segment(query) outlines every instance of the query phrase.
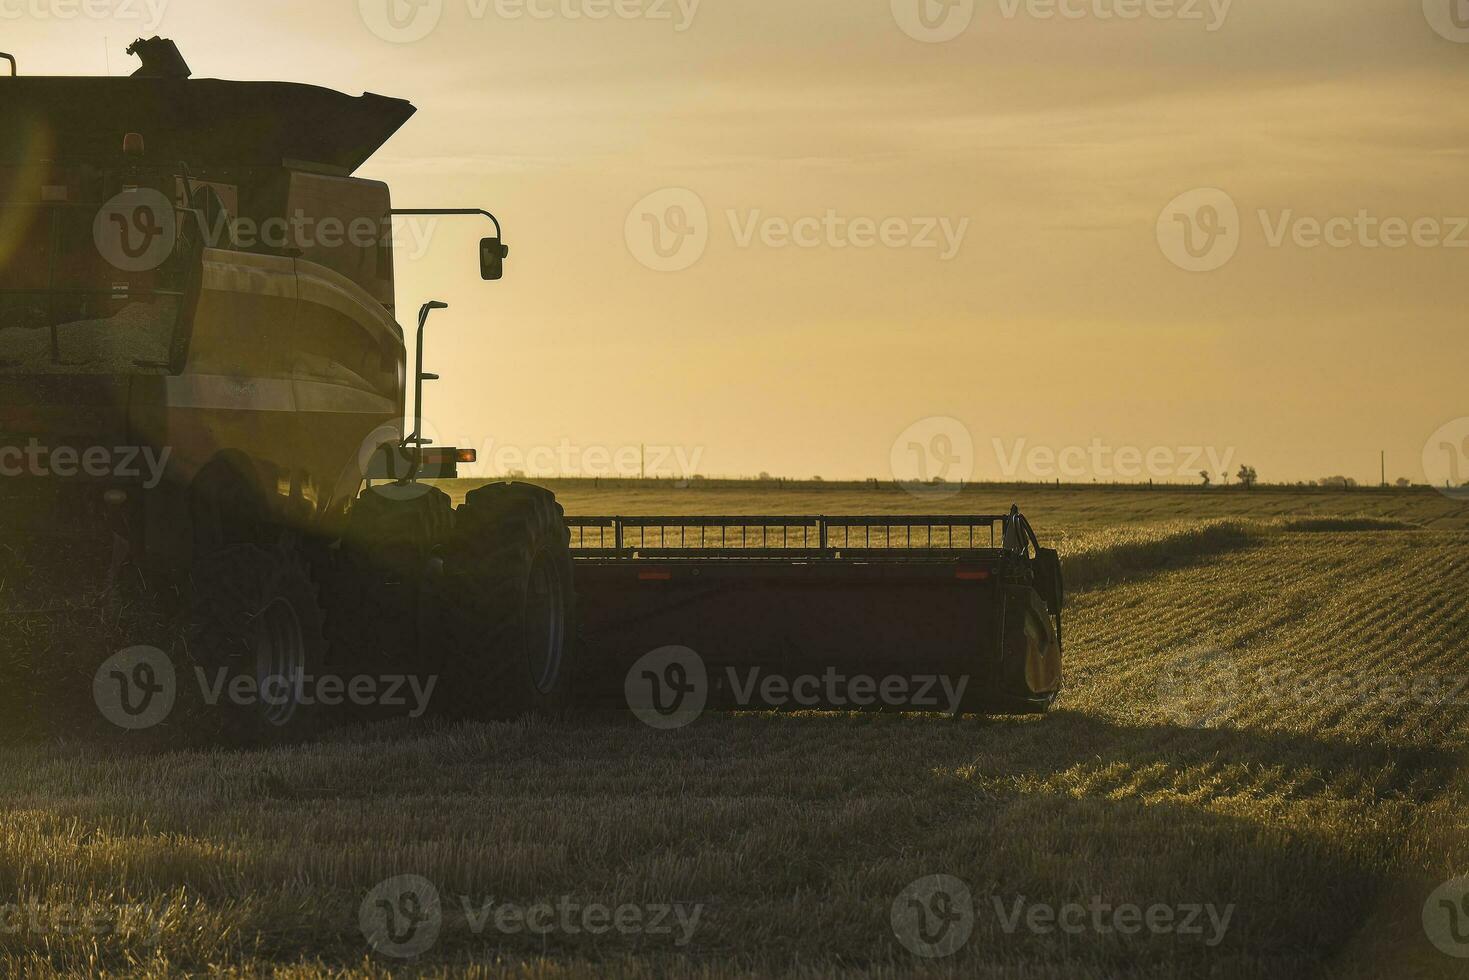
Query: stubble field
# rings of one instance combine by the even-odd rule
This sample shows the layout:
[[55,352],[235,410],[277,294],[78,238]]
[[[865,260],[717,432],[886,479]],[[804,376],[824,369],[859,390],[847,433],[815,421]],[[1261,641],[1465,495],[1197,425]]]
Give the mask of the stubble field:
[[[1000,512],[1017,496],[1043,540],[1063,548],[1071,593],[1066,625],[1066,690],[1049,716],[1022,720],[824,713],[711,715],[682,730],[658,732],[622,716],[439,727],[402,721],[335,732],[321,742],[252,753],[141,748],[120,737],[32,740],[0,750],[0,974],[153,976],[682,975],[1145,977],[1462,976],[1453,933],[1424,927],[1450,922],[1441,887],[1469,869],[1469,508],[1429,491],[1354,494],[1077,490],[979,491],[935,501],[886,490],[609,489],[558,487],[572,514]],[[379,883],[407,874],[432,882],[444,906],[434,939],[409,960],[374,951],[363,933]],[[552,908],[550,931],[502,928],[491,910]],[[634,926],[587,929],[591,907],[638,912]],[[901,912],[916,893],[936,916],[916,938]],[[914,884],[942,874],[946,900]],[[943,956],[921,943],[963,937]]]

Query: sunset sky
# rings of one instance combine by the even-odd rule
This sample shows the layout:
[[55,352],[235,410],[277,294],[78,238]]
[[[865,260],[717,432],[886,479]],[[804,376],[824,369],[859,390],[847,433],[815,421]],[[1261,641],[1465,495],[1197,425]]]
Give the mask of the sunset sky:
[[[61,0],[0,0],[0,43],[28,74],[104,74],[131,72],[126,43],[145,31],[175,38],[197,77],[292,80],[408,98],[420,112],[362,173],[390,181],[397,206],[484,206],[500,214],[512,252],[503,283],[478,282],[474,222],[439,225],[424,256],[399,258],[400,320],[428,297],[451,303],[432,329],[428,369],[444,374],[426,413],[443,439],[476,446],[680,447],[701,473],[901,477],[907,442],[950,447],[957,424],[973,442],[973,460],[947,475],[982,479],[1046,477],[1006,463],[1036,447],[1172,449],[1204,448],[1273,482],[1341,473],[1376,482],[1379,450],[1388,451],[1388,477],[1423,479],[1423,448],[1436,429],[1469,414],[1469,339],[1463,311],[1469,241],[1469,9],[1431,19],[1438,0],[1069,0],[1070,18],[1041,1],[979,0],[968,27],[946,42],[909,35],[970,11],[929,1],[926,22],[903,0],[446,0],[384,19],[385,0],[311,2],[170,0],[155,27],[142,0],[115,0],[109,17],[64,19]],[[1184,271],[1166,231],[1206,233],[1164,213],[1172,201],[1204,187],[1221,190],[1239,211],[1218,229],[1238,250],[1213,271]],[[688,269],[657,272],[648,217],[676,220],[668,205],[690,202]],[[1386,218],[1416,229],[1399,248],[1383,245]],[[1336,243],[1313,246],[1306,218],[1334,224]],[[384,39],[394,22],[422,39]],[[799,246],[780,231],[805,217]],[[1195,482],[1198,467],[1156,478]]]

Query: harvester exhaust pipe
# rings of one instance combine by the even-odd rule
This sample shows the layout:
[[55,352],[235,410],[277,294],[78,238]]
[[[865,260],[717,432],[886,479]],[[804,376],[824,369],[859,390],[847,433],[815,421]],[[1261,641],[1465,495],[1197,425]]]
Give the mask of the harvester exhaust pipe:
[[18,69],[16,60],[14,56],[0,51],[0,58],[9,63],[12,78],[18,76]]

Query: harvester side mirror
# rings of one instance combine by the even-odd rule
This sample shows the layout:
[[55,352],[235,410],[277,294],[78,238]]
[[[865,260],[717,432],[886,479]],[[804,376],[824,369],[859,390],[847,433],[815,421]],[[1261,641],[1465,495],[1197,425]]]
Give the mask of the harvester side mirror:
[[480,259],[482,279],[486,281],[497,281],[503,278],[504,272],[504,260],[508,257],[509,247],[504,245],[498,237],[482,238],[480,245]]

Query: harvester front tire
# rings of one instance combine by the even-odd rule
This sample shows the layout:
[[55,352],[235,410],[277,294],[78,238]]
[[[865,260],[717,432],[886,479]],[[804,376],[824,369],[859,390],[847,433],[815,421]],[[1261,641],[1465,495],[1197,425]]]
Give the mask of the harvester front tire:
[[451,544],[445,550],[444,592],[450,629],[445,685],[456,699],[455,714],[497,718],[561,711],[571,707],[578,650],[576,605],[569,534],[562,509],[551,492],[525,483],[492,484],[470,492],[456,513],[456,526]]
[[372,670],[401,673],[432,673],[441,669],[438,637],[434,636],[439,585],[437,549],[450,538],[455,517],[449,496],[437,487],[415,484],[400,488],[391,485],[366,489],[353,504],[333,564],[327,598],[328,632],[335,660],[356,672]]

